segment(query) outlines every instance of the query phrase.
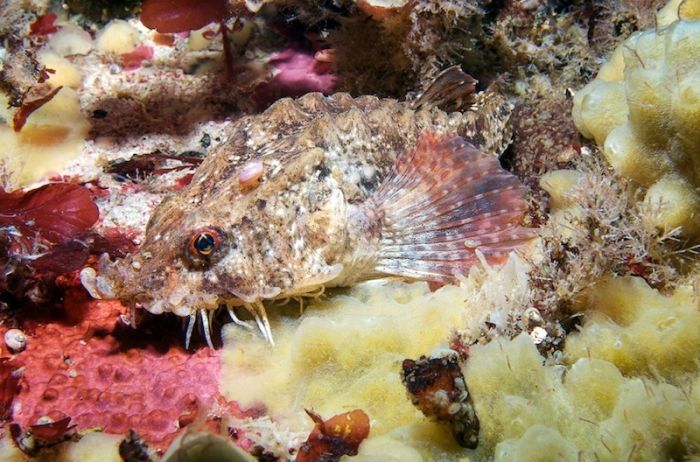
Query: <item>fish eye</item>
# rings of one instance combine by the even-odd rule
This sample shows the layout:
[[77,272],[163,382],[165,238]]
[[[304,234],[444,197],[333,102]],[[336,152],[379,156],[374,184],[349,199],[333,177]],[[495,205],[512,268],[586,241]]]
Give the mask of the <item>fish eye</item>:
[[228,238],[227,233],[221,228],[214,226],[201,226],[190,233],[184,240],[182,250],[180,254],[183,262],[191,269],[196,270],[205,270],[211,267],[227,255],[232,246],[232,242]]
[[189,249],[192,254],[207,257],[209,256],[219,248],[221,241],[220,233],[216,230],[209,228],[204,228],[195,232],[190,239]]

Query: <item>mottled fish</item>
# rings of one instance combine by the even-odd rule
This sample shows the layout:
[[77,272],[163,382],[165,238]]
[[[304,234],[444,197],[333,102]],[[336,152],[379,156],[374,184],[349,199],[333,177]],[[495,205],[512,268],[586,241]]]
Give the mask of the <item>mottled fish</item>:
[[187,318],[186,345],[199,318],[208,344],[212,346],[210,327],[213,313],[225,306],[234,321],[243,325],[233,309],[240,306],[252,313],[264,337],[273,343],[264,304],[266,300],[310,295],[325,287],[351,285],[360,281],[389,275],[449,283],[478,261],[477,250],[490,262],[498,262],[533,236],[533,231],[519,225],[526,206],[520,181],[500,166],[497,156],[510,139],[507,127],[510,105],[494,91],[475,95],[475,110],[447,113],[430,103],[456,93],[469,94],[475,83],[464,73],[452,71],[443,76],[443,84],[429,88],[423,96],[412,103],[366,96],[308,94],[298,99],[282,99],[261,114],[242,118],[233,126],[229,138],[200,164],[186,190],[166,198],[154,211],[147,227],[145,239],[138,252],[116,263],[103,263],[98,281],[104,292],[156,314],[170,312]]

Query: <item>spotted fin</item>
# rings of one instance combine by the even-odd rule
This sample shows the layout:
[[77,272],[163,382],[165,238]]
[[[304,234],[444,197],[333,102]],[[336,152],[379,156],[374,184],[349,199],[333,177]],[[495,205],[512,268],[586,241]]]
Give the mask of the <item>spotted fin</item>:
[[519,222],[527,207],[523,194],[524,188],[516,177],[502,168],[495,156],[483,153],[460,137],[437,137],[431,134],[423,134],[418,141],[416,147],[400,156],[388,177],[368,202],[379,214],[382,226],[376,270],[382,273],[441,282],[456,282],[455,274],[466,274],[470,266],[478,262],[477,248],[491,264],[503,261],[511,251],[525,244],[535,236],[534,230],[522,227]]

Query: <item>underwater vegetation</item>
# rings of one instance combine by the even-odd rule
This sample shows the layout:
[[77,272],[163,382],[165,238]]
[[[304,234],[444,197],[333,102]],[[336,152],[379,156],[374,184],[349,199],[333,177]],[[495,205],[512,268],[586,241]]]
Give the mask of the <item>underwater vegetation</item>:
[[689,461],[700,457],[700,356],[698,168],[700,4],[697,0],[501,0],[206,0],[82,1],[0,0],[0,460],[15,461],[507,461]]

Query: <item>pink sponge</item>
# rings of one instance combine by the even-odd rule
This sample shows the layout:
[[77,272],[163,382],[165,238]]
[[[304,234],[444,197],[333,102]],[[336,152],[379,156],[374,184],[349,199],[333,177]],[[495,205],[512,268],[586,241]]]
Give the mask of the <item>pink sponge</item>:
[[126,434],[132,428],[153,448],[164,450],[180,429],[192,422],[202,409],[210,416],[226,403],[218,392],[219,362],[217,351],[201,348],[193,353],[183,351],[181,329],[176,319],[161,316],[148,320],[135,331],[118,320],[127,311],[119,302],[90,300],[80,288],[66,291],[64,302],[65,313],[61,319],[25,320],[24,327],[28,337],[27,349],[16,357],[25,367],[20,391],[14,402],[13,419],[25,429],[43,416],[62,414],[70,417],[79,430],[100,426],[107,433]]
[[318,61],[310,51],[294,47],[290,47],[279,53],[274,54],[268,62],[276,72],[272,79],[257,86],[251,98],[262,107],[268,106],[279,99],[285,97],[297,97],[309,92],[321,92],[325,94],[331,93],[339,78],[331,70],[327,63]]

